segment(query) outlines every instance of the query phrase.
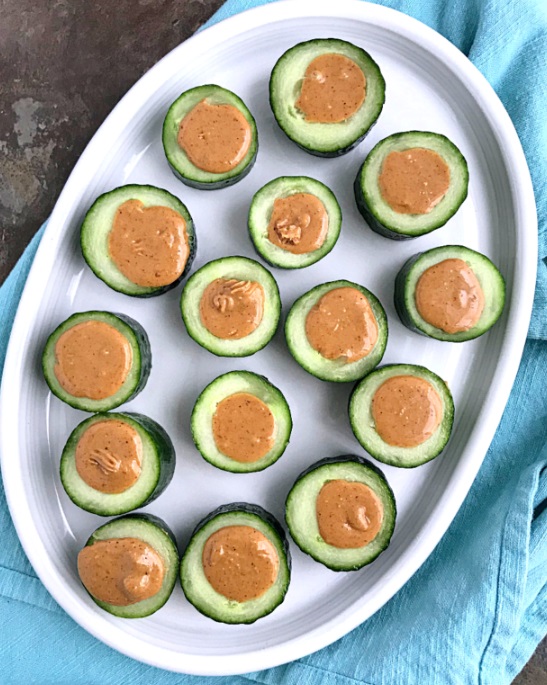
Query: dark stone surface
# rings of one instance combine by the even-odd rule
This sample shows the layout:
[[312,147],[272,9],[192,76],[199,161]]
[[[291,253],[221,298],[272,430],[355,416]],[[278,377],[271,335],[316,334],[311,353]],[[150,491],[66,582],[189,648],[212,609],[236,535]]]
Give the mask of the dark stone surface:
[[[191,34],[222,4],[222,0],[55,0],[43,4],[25,0],[0,0],[0,283],[4,280],[29,241],[49,213],[70,171],[92,135],[115,104],[136,80],[161,57]],[[514,681],[514,685],[547,685],[547,640],[542,643],[526,668]]]

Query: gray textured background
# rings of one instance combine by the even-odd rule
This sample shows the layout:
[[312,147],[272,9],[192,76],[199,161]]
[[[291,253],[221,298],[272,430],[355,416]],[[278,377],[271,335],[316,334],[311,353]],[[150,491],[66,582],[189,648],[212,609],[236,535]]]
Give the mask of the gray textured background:
[[[54,0],[42,3],[29,0],[0,0],[0,284],[4,280],[29,241],[48,215],[70,171],[89,140],[111,109],[135,81],[162,56],[194,32],[222,4],[223,0]],[[522,673],[514,680],[514,685],[547,685],[547,640],[545,640]]]

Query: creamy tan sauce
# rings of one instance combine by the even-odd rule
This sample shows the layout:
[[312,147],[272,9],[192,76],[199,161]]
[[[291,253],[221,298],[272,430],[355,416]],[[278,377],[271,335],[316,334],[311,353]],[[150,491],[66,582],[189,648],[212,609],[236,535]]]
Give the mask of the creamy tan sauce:
[[331,290],[323,295],[307,315],[305,325],[306,335],[311,346],[324,357],[332,360],[341,359],[348,363],[357,361],[370,353],[378,339],[378,326],[372,309],[366,297],[357,288],[347,287],[342,287]]
[[275,417],[266,403],[250,393],[239,392],[224,399],[217,405],[212,422],[213,434],[216,445],[220,452],[234,460],[243,463],[250,463],[255,462],[264,457],[272,448],[275,440]]
[[474,327],[478,322],[484,309],[485,301],[483,290],[475,274],[465,261],[458,259],[447,259],[427,269],[418,280],[415,292],[415,303],[420,316],[431,325],[447,333],[452,334],[468,330]]
[[404,214],[428,214],[443,198],[450,187],[450,169],[442,157],[434,151],[423,148],[410,148],[405,150],[390,152],[384,159],[378,181],[381,194],[386,203],[396,212]]
[[372,489],[362,483],[343,480],[328,481],[321,489],[316,500],[316,516],[320,534],[324,541],[335,547],[343,549],[363,547],[371,542],[377,535],[381,529],[383,518],[383,507],[379,498]]
[[333,53],[328,53],[319,56],[310,62],[305,73],[299,98],[296,102],[296,106],[304,115],[305,121],[320,123],[336,123],[344,121],[354,115],[364,102],[366,94],[366,79],[362,70],[355,62],[341,54]]
[[161,589],[165,573],[164,564],[160,555],[150,546],[141,540],[134,538],[113,538],[106,540],[98,541],[91,545],[83,548],[78,555],[78,573],[83,584],[92,596],[100,601],[117,606],[128,606],[152,597]]
[[262,320],[264,311],[264,291],[259,282],[220,278],[213,281],[205,288],[200,301],[200,319],[205,328],[216,337],[223,339],[240,339],[249,335],[258,328]]
[[169,285],[175,281],[182,275],[189,256],[189,247],[185,220],[180,214],[170,208],[161,206],[144,207],[143,203],[138,200],[128,200],[118,207],[108,239],[110,257],[122,273],[135,284],[146,287],[157,287]]
[[224,526],[209,537],[204,546],[202,556],[203,569],[206,577],[214,590],[231,600],[245,602],[262,596],[276,581],[279,569],[279,558],[274,545],[265,535],[252,526]]
[[178,144],[193,164],[204,171],[212,173],[223,173],[233,170],[245,157],[251,145],[251,128],[245,116],[234,106],[225,104],[213,105],[204,100],[196,105],[181,121],[178,134]]
[[129,342],[124,335],[108,324],[100,321],[90,320],[71,327],[60,336],[55,346],[55,360],[54,372],[58,381],[65,391],[75,397],[83,397],[95,400],[101,400],[112,396],[121,388],[126,379],[132,365],[132,350]]
[[275,200],[268,228],[268,239],[275,245],[294,254],[302,254],[314,251],[320,248],[325,241],[328,231],[328,213],[323,203],[314,195],[307,193],[298,193]]
[[112,419],[93,423],[83,434],[78,441],[75,452],[75,464],[78,474],[87,485],[103,493],[114,494],[123,492],[135,484],[141,474],[142,450],[142,441],[138,433],[133,427],[122,421]]
[[389,445],[408,448],[420,445],[433,435],[441,423],[443,416],[443,406],[441,398],[435,388],[425,379],[409,375],[392,377],[385,381],[376,391],[372,400],[372,414],[376,430],[382,439]]

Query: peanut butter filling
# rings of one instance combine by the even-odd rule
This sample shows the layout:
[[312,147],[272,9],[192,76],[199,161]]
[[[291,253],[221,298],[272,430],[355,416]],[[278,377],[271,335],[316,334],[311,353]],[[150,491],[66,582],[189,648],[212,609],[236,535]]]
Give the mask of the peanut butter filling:
[[142,450],[142,442],[138,433],[133,427],[122,421],[116,420],[107,420],[94,423],[85,431],[78,441],[75,452],[75,464],[78,474],[87,485],[103,493],[114,494],[123,492],[135,484],[141,474]]
[[99,541],[82,549],[78,556],[78,573],[83,584],[91,595],[98,600],[116,606],[128,606],[150,598],[157,594],[162,587],[165,571],[162,557],[150,546],[141,540],[134,538],[113,538]]
[[354,61],[343,55],[335,53],[328,53],[319,56],[312,60],[306,69],[299,98],[296,102],[296,106],[304,115],[305,121],[319,123],[338,123],[346,120],[356,113],[363,103],[366,95],[366,79],[362,70]]
[[385,201],[394,211],[404,214],[428,214],[443,198],[450,187],[450,169],[442,157],[434,151],[423,148],[410,148],[402,151],[392,151],[385,157],[378,180],[381,195]]
[[264,534],[250,526],[239,525],[223,527],[211,535],[207,540],[203,548],[202,559],[203,568],[206,578],[214,589],[228,599],[240,602],[248,601],[262,596],[276,581],[279,569],[279,558],[274,545]]
[[250,281],[244,281],[233,278],[229,279],[220,278],[211,282],[205,289],[200,301],[200,318],[202,323],[211,334],[222,339],[240,339],[249,335],[258,328],[262,320],[264,311],[264,290],[258,282]]
[[381,528],[383,519],[383,507],[381,501],[374,491],[366,485],[362,483],[343,480],[328,481],[321,489],[316,500],[316,516],[320,534],[324,541],[328,544],[341,549],[358,548],[369,544],[378,534]]
[[453,334],[471,329],[479,322],[485,303],[484,293],[475,274],[465,261],[458,259],[446,259],[425,270],[418,280],[415,292],[415,303],[420,316],[431,325],[449,334]]
[[443,406],[441,398],[436,390],[429,382],[422,378],[409,375],[392,377],[385,381],[376,391],[372,400],[372,414],[376,430],[384,442],[394,446],[407,448],[419,446],[433,435],[441,423],[443,416]]
[[296,254],[302,254],[314,251],[320,248],[325,241],[328,231],[328,213],[323,203],[314,195],[307,193],[298,193],[275,200],[268,228],[268,238],[270,242],[287,251]]
[[243,463],[250,463],[258,461],[266,455],[272,448],[275,440],[275,420],[273,414],[267,404],[252,394],[240,392],[225,398],[218,404],[212,419],[212,426],[215,443],[220,452],[234,460]]
[[252,135],[250,126],[244,115],[234,106],[225,104],[213,105],[204,100],[196,105],[181,121],[178,134],[178,144],[192,163],[201,170],[212,173],[223,173],[233,170],[245,157],[250,147]]
[[378,338],[378,326],[373,312],[368,300],[363,293],[352,287],[340,287],[329,291],[323,295],[307,315],[305,325],[306,335],[311,346],[324,357],[331,360],[341,359],[348,363],[357,361],[368,355],[374,347]]
[[108,239],[110,257],[122,273],[132,282],[142,287],[159,287],[171,284],[182,275],[189,256],[189,248],[185,220],[181,215],[169,207],[159,206],[145,207],[140,200],[128,200],[118,207]]
[[123,386],[132,365],[132,348],[126,337],[112,326],[98,320],[90,320],[72,326],[60,336],[55,345],[55,360],[54,373],[59,383],[65,391],[75,397],[83,397],[95,400],[101,400],[112,396]]

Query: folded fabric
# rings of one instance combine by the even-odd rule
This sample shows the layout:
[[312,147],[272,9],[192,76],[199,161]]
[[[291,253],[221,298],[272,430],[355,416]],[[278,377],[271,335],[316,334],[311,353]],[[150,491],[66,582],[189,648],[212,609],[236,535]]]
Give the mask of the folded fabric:
[[[512,3],[490,0],[432,1],[400,0],[381,3],[413,15],[443,33],[472,59],[494,86],[511,114],[522,141],[534,179],[540,224],[540,265],[534,312],[521,366],[504,416],[478,476],[464,504],[446,535],[423,567],[387,605],[357,629],[323,651],[284,666],[239,677],[221,678],[226,685],[248,682],[349,685],[357,681],[366,685],[506,685],[520,670],[547,629],[547,395],[547,269],[542,261],[547,254],[546,214],[547,210],[547,125],[543,113],[547,64],[547,8],[541,0]],[[57,606],[35,575],[17,541],[2,491],[0,495],[0,656],[2,684],[102,685],[123,684],[218,683],[219,679],[184,676],[149,667],[122,656],[88,635]],[[40,236],[36,237],[0,291],[0,366],[1,370],[13,318]],[[245,0],[229,0],[210,22],[214,22],[261,2]]]

